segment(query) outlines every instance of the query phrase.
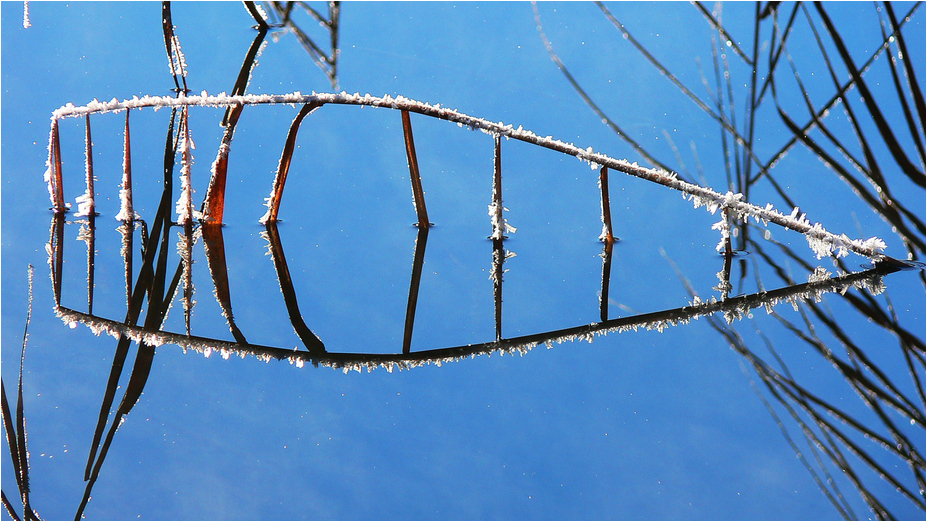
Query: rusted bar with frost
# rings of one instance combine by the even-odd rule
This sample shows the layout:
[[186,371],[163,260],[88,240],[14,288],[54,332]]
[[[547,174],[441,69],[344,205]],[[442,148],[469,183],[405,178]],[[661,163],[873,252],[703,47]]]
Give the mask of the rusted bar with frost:
[[133,206],[131,170],[131,151],[130,140],[129,117],[130,111],[126,110],[125,129],[123,172],[123,180],[120,192],[121,208],[119,213],[117,214],[116,219],[125,222],[133,222],[135,218]]
[[85,138],[86,144],[85,148],[86,190],[85,194],[77,198],[78,208],[77,216],[93,216],[95,213],[95,194],[93,165],[92,144],[90,120],[89,113],[85,118]]
[[612,244],[615,240],[613,233],[610,210],[610,206],[608,186],[608,166],[602,166],[600,172],[601,201],[602,211],[603,231],[599,238],[607,244]]
[[259,220],[263,225],[272,222],[276,222],[284,188],[295,145],[298,130],[302,120],[306,116],[322,105],[323,103],[313,100],[304,105],[294,120],[290,127],[280,161],[270,197],[268,199],[268,212]]
[[188,109],[185,107],[182,112],[181,119],[181,167],[181,193],[176,208],[178,215],[178,224],[184,224],[191,223],[193,218],[192,201],[192,165],[193,159],[191,150],[194,146],[189,134],[188,123]]
[[45,176],[53,206],[53,210],[57,213],[65,212],[67,209],[64,200],[61,169],[62,168],[58,122],[57,118],[53,118],[50,139],[49,155],[47,163],[47,168]]
[[504,220],[503,215],[501,177],[501,137],[497,135],[494,140],[494,159],[493,196],[493,202],[490,208],[493,227],[492,239],[504,239]]
[[428,228],[431,224],[428,218],[424,197],[424,193],[421,182],[420,172],[418,166],[409,114],[407,110],[401,110],[404,138],[411,179],[415,209],[417,214],[418,220],[417,226],[421,228]]
[[502,241],[508,237],[504,234],[510,232],[514,233],[517,229],[508,223],[504,217],[504,213],[507,209],[503,207],[502,194],[501,153],[501,135],[495,135],[494,140],[494,166],[493,185],[492,202],[489,206],[489,213],[491,220],[493,230],[490,239]]
[[228,158],[235,128],[244,105],[237,105],[230,109],[227,126],[220,144],[216,159],[213,164],[210,182],[204,203],[202,212],[204,222],[209,223],[221,224],[223,220],[225,194],[227,182]]

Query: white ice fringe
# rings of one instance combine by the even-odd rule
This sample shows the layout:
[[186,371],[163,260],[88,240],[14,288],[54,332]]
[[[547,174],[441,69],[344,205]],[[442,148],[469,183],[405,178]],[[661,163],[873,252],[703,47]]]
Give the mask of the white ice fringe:
[[771,204],[761,207],[742,201],[743,194],[722,194],[711,189],[680,180],[674,173],[654,168],[641,167],[637,163],[615,158],[554,139],[550,136],[542,137],[528,130],[471,116],[449,109],[400,96],[339,93],[314,93],[305,95],[299,92],[284,95],[258,94],[231,96],[226,94],[210,95],[205,90],[199,95],[168,97],[154,96],[134,97],[128,100],[103,102],[95,100],[80,108],[69,103],[53,112],[52,119],[83,116],[88,114],[114,112],[143,107],[164,108],[191,106],[226,107],[235,105],[288,104],[295,106],[313,101],[323,104],[358,105],[405,110],[448,121],[493,135],[501,135],[574,156],[596,168],[603,166],[680,191],[698,207],[705,206],[712,212],[722,208],[729,209],[731,219],[742,219],[749,216],[765,224],[772,223],[805,234],[814,253],[820,258],[835,252],[839,258],[851,251],[859,255],[877,259],[882,257],[885,244],[881,239],[874,237],[866,240],[851,239],[844,235],[838,236],[827,231],[819,223],[813,224],[802,216],[798,217],[796,211],[787,216],[775,209]]

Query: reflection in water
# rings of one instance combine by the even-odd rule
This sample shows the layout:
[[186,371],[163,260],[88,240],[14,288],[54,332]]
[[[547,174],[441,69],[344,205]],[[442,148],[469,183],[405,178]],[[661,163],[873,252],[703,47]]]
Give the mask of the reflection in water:
[[[322,353],[326,351],[322,343],[306,325],[299,311],[295,292],[284,254],[276,222],[272,221],[266,224],[267,230],[263,235],[268,241],[281,289],[292,326],[310,353]],[[225,274],[213,272],[211,267],[211,272],[214,282],[227,281],[227,277]],[[215,249],[222,245],[214,245]]]
[[[778,370],[749,348],[731,326],[759,308],[778,318],[775,307],[786,302],[799,310],[801,302],[813,307],[827,293],[847,295],[850,288],[864,289],[876,296],[885,289],[883,277],[909,265],[881,262],[869,270],[833,276],[822,269],[814,270],[808,282],[753,294],[729,297],[725,289],[720,298],[701,299],[692,290],[692,301],[688,306],[511,338],[501,336],[502,240],[492,241],[496,340],[457,346],[411,351],[410,346],[419,284],[429,228],[421,227],[416,238],[403,344],[396,353],[352,353],[326,349],[306,324],[300,312],[276,223],[267,223],[265,234],[292,327],[305,344],[305,351],[250,344],[234,322],[221,226],[207,224],[196,227],[203,243],[216,298],[235,341],[164,331],[161,326],[182,272],[186,280],[193,265],[182,261],[173,269],[166,263],[169,251],[181,251],[185,260],[193,247],[186,232],[180,233],[174,246],[165,241],[174,226],[166,218],[171,207],[162,205],[167,212],[156,215],[145,249],[144,264],[134,285],[125,321],[92,314],[90,301],[85,312],[61,305],[64,222],[62,213],[52,217],[49,264],[58,302],[56,312],[66,324],[84,324],[97,334],[107,333],[118,340],[87,466],[87,490],[78,514],[82,512],[122,418],[129,414],[145,386],[157,346],[172,344],[210,356],[214,352],[224,357],[252,355],[263,361],[285,360],[301,368],[307,363],[345,370],[407,369],[426,364],[441,364],[491,353],[527,353],[532,347],[578,340],[592,341],[595,336],[647,329],[662,330],[704,317],[735,346],[746,362],[756,370],[771,397],[783,404],[808,436],[821,448],[817,459],[829,459],[844,469],[871,506],[880,506],[847,463],[843,453],[866,456],[867,451],[845,433],[846,425],[888,449],[911,468],[917,478],[922,474],[924,462],[915,442],[909,440],[884,412],[892,408],[917,425],[924,426],[924,411],[886,380],[873,379],[852,363],[845,363],[831,355],[828,360],[868,402],[888,429],[888,436],[879,433],[879,428],[867,426],[797,382],[786,368]],[[106,425],[130,346],[133,341],[140,345],[127,387],[106,431]],[[900,492],[918,504],[920,481],[913,487],[871,458],[863,461],[897,487]],[[878,367],[860,350],[855,356],[878,376]],[[143,324],[138,323],[140,306],[146,294],[149,311]],[[725,256],[720,276],[730,270],[730,256]],[[606,243],[604,267],[608,265],[611,243]],[[603,271],[603,288],[607,288],[608,269]],[[92,277],[93,265],[88,265],[88,280]],[[801,412],[811,417],[811,421],[801,418]],[[822,488],[829,478],[821,476]],[[81,222],[82,231],[90,224]],[[824,433],[815,435],[815,427]]]
[[[500,296],[503,284],[501,275],[505,254],[500,252],[501,241],[492,241],[493,265],[493,299],[497,319],[495,340],[452,347],[427,349],[411,352],[409,346],[428,229],[420,229],[416,242],[404,339],[401,349],[395,353],[352,353],[327,350],[306,324],[299,310],[297,298],[276,224],[270,223],[262,235],[267,241],[292,327],[305,344],[306,351],[249,344],[232,319],[231,301],[221,228],[207,224],[200,228],[216,299],[236,341],[230,341],[162,330],[138,324],[103,317],[58,304],[55,311],[66,324],[79,323],[87,326],[97,335],[105,333],[117,338],[126,338],[156,346],[172,344],[208,355],[217,352],[227,359],[231,354],[256,356],[263,360],[287,360],[300,367],[307,363],[349,370],[372,370],[378,367],[406,369],[429,363],[439,364],[493,352],[525,352],[540,344],[549,345],[576,340],[592,340],[595,336],[646,329],[659,331],[720,313],[728,325],[742,319],[755,309],[763,308],[771,315],[778,304],[789,303],[797,309],[801,301],[817,302],[827,293],[845,294],[850,288],[865,289],[873,295],[880,295],[885,289],[883,277],[900,269],[894,264],[880,263],[868,270],[834,276],[820,268],[809,278],[809,282],[757,293],[704,301],[696,295],[688,306],[619,318],[529,335],[505,338],[501,336]],[[50,241],[50,266],[61,266],[64,250]],[[52,220],[53,239],[61,237],[64,224],[59,215]],[[169,273],[155,272],[153,279],[163,284]],[[178,250],[186,249],[185,234],[178,238]],[[60,276],[53,269],[52,276],[56,288],[61,286]]]
[[[325,366],[344,370],[407,369],[426,364],[438,365],[494,352],[523,354],[534,347],[644,329],[661,331],[704,317],[757,374],[767,392],[758,394],[821,489],[845,518],[856,518],[823,462],[833,462],[848,478],[878,518],[891,518],[891,513],[847,457],[852,455],[921,509],[924,505],[924,456],[897,423],[892,410],[922,429],[925,425],[922,374],[925,350],[923,340],[906,330],[871,297],[884,291],[883,277],[895,271],[923,267],[875,254],[874,242],[852,242],[845,236],[826,236],[804,220],[759,208],[748,208],[733,195],[686,192],[696,203],[723,210],[720,223],[722,263],[716,297],[703,300],[680,272],[692,298],[688,306],[619,318],[609,318],[608,300],[614,242],[608,194],[608,165],[633,170],[649,180],[649,170],[599,160],[604,245],[599,322],[516,337],[504,337],[502,307],[504,262],[515,254],[505,249],[505,233],[516,231],[503,217],[500,137],[531,138],[530,133],[485,125],[494,138],[493,192],[489,209],[492,225],[491,248],[495,337],[490,341],[475,339],[472,344],[412,351],[412,334],[430,225],[416,157],[409,112],[419,107],[407,103],[401,114],[418,228],[401,346],[394,353],[353,353],[325,346],[309,325],[325,318],[303,318],[277,226],[277,216],[300,122],[323,103],[308,99],[290,126],[264,221],[264,233],[290,323],[305,349],[287,349],[250,343],[235,321],[222,226],[229,152],[244,101],[228,102],[223,135],[201,212],[194,212],[190,176],[192,161],[186,104],[173,105],[165,143],[163,193],[151,224],[135,213],[132,203],[129,122],[130,110],[126,110],[121,219],[122,259],[125,268],[126,308],[124,320],[94,313],[95,250],[96,228],[89,112],[85,114],[87,141],[87,192],[79,201],[80,231],[77,237],[87,245],[86,277],[88,300],[85,310],[64,306],[65,209],[57,119],[53,119],[50,138],[48,182],[55,210],[47,249],[57,314],[67,325],[83,324],[97,334],[107,333],[118,339],[83,477],[87,485],[76,515],[81,518],[119,426],[137,403],[148,380],[157,347],[170,343],[209,356],[252,355],[263,361],[285,360],[296,366]],[[796,378],[768,340],[772,363],[752,349],[733,325],[749,324],[750,311],[761,308],[814,349],[849,383],[875,415],[876,421],[867,423],[851,415]],[[818,304],[825,294],[838,294],[875,323],[897,335],[919,397],[912,400]],[[751,227],[763,229],[743,218],[742,212],[807,233],[815,252],[849,249],[876,257],[872,268],[854,273],[841,264],[838,276],[813,267],[786,245],[757,241],[745,232]],[[194,335],[193,253],[201,238],[217,302],[234,341]],[[742,275],[748,262],[774,267],[782,280],[781,288],[731,297],[734,251],[731,240],[731,219],[742,227],[741,238],[753,255],[740,259]],[[28,468],[24,424],[13,425],[4,389],[3,406],[10,446],[27,517],[34,514],[28,496]],[[244,95],[255,59],[271,24],[253,3],[245,3],[258,23],[256,38],[249,49],[231,96]],[[185,62],[170,22],[170,5],[164,4],[165,40],[178,95],[187,93]],[[332,53],[326,55],[310,39],[307,49],[336,84],[338,4],[332,2],[327,20],[317,16],[332,34]],[[808,316],[814,316],[836,336],[849,353],[849,362],[835,356],[814,330]],[[185,332],[169,332],[163,328],[165,317],[182,287]],[[776,249],[811,273],[807,282],[796,282],[779,266],[769,250]],[[772,403],[781,405],[809,442],[812,454],[803,454]],[[273,5],[274,15],[306,45],[304,35],[291,19],[293,4]],[[874,448],[885,449],[908,474],[894,471],[872,456],[872,448],[859,442],[855,434],[862,434]],[[178,223],[172,223],[174,165],[179,154],[182,168]],[[139,346],[124,392],[114,411],[120,383],[133,341]],[[775,311],[784,302],[800,311],[805,324],[793,324]],[[326,103],[366,103],[333,94]],[[682,186],[676,179],[656,180],[675,189]],[[141,269],[137,265],[136,231],[141,245]],[[21,420],[22,401],[21,384],[16,416]],[[591,153],[582,157],[589,161],[608,159]],[[534,144],[560,145],[534,136]],[[824,246],[811,241],[824,237],[830,242]],[[381,104],[400,102],[396,100],[376,100]]]

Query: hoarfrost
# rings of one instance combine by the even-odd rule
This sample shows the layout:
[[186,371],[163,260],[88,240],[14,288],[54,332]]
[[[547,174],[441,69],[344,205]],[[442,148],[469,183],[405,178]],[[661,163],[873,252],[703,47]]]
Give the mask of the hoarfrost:
[[88,191],[75,199],[78,206],[77,214],[75,212],[75,217],[89,216],[93,212],[94,204],[94,200],[93,195]]
[[820,266],[815,268],[814,272],[811,274],[809,274],[808,281],[810,283],[814,283],[824,281],[831,277],[831,272]]
[[186,77],[187,64],[186,64],[184,55],[183,55],[180,44],[179,39],[175,34],[171,38],[170,71],[173,76],[179,74],[183,77]]
[[124,179],[123,183],[121,186],[119,194],[121,204],[120,205],[120,212],[115,217],[116,220],[126,222],[134,221],[139,219],[139,215],[134,212],[132,204],[132,193],[131,186],[128,182],[128,179]]

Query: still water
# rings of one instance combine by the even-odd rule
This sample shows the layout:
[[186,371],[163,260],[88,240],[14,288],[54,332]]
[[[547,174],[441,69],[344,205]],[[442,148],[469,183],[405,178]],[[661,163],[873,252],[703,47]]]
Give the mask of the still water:
[[[262,29],[242,4],[174,4],[166,26],[161,4],[30,4],[27,29],[21,4],[3,3],[3,388],[15,415],[23,334],[30,308],[28,266],[33,266],[31,313],[21,374],[32,509],[46,518],[243,519],[737,519],[924,518],[924,284],[922,265],[892,263],[924,258],[923,116],[904,77],[924,78],[924,9],[913,5],[784,7],[768,14],[752,3],[707,9],[677,4],[378,4],[313,5],[324,24],[294,7],[291,26]],[[244,105],[234,126],[222,124],[226,106],[164,107],[186,83],[189,95],[354,92],[435,103],[487,123],[463,126],[403,106],[327,103],[305,115],[303,103]],[[865,255],[819,256],[820,244],[778,222],[700,206],[676,181],[700,185],[823,228],[860,246],[884,242],[888,259],[874,265]],[[643,178],[635,167],[580,159],[525,140],[520,128],[580,150],[678,172],[663,185]],[[61,106],[165,96],[155,106],[61,118],[51,134],[48,117]],[[3,458],[3,491],[22,516],[15,466],[17,446]],[[224,141],[230,144],[224,191],[209,184]],[[62,213],[44,180],[48,164],[61,175]],[[833,101],[851,79],[845,60],[866,71],[844,101]],[[899,96],[888,57],[903,45],[911,70],[898,58]],[[190,181],[190,209],[206,215],[185,225],[185,173]],[[94,213],[81,217],[84,198],[92,167]],[[132,211],[125,206],[126,170],[131,170]],[[785,45],[773,25],[794,23]],[[165,42],[184,53],[170,68]],[[267,199],[280,218],[262,224]],[[883,49],[895,22],[901,32]]]

